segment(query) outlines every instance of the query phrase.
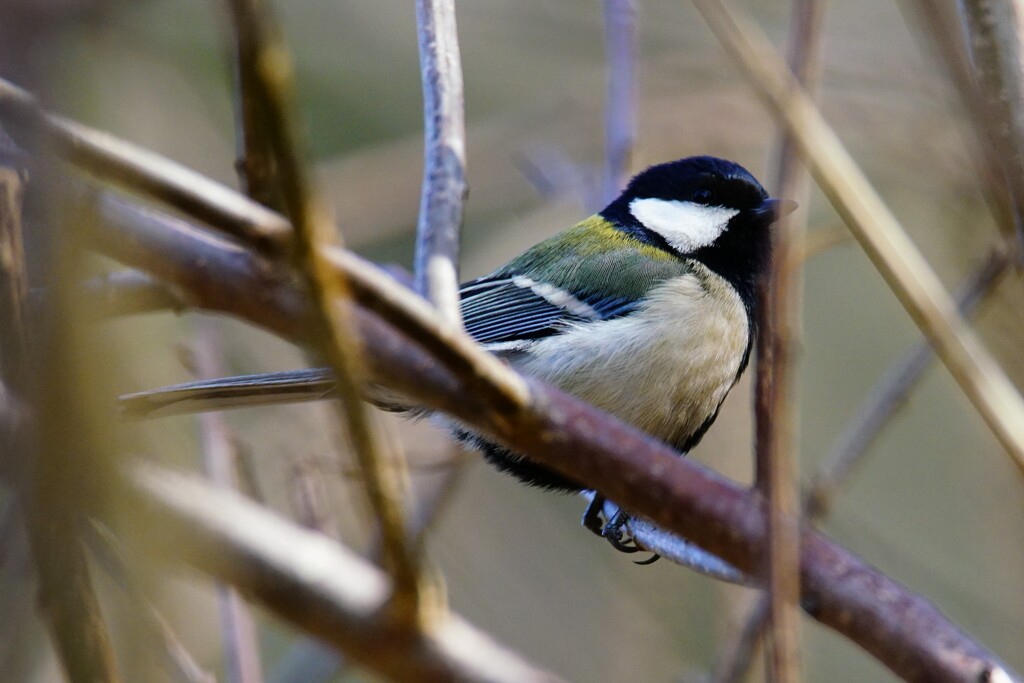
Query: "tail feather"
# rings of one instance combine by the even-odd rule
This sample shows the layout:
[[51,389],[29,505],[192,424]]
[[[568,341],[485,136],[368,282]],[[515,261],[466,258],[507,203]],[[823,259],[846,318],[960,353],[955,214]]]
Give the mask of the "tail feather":
[[146,418],[248,407],[331,399],[335,394],[335,376],[329,368],[312,368],[299,370],[256,374],[185,383],[121,396],[119,402],[123,415],[135,418]]

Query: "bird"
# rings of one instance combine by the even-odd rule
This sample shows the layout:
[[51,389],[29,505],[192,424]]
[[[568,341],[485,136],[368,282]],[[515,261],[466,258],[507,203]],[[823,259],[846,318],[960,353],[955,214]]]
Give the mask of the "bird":
[[[771,224],[797,207],[792,200],[771,198],[754,176],[738,163],[710,156],[694,156],[652,166],[634,176],[606,208],[526,250],[493,272],[460,286],[461,315],[467,334],[518,370],[578,397],[661,440],[684,455],[698,444],[714,421],[724,400],[748,364],[756,333],[757,283],[771,261]],[[329,391],[331,378],[326,370],[312,369],[191,383],[122,397],[130,412],[220,409],[229,404],[265,403],[282,394],[291,399],[324,397]],[[581,492],[585,485],[453,423],[447,423],[457,438],[479,449],[487,461],[525,483],[554,491]],[[600,525],[602,497],[596,496],[583,521],[625,551],[612,520]]]

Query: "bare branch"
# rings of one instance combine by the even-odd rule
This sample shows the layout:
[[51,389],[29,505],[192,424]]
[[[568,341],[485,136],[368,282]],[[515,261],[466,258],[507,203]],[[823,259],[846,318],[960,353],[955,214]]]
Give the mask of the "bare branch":
[[971,150],[979,178],[978,185],[991,209],[1008,249],[1012,253],[1018,249],[1018,223],[1016,206],[1024,207],[1024,196],[1018,194],[1024,186],[1010,187],[1010,177],[1004,169],[1012,165],[1013,149],[1001,143],[997,116],[979,93],[979,89],[966,47],[964,33],[956,7],[951,3],[937,3],[930,0],[902,0],[896,4],[912,21],[921,25],[920,35],[936,55],[956,90],[962,104],[967,112],[976,144]]
[[[230,586],[218,585],[217,598],[220,615],[222,639],[225,655],[228,683],[260,683],[263,679],[256,633],[252,615],[236,590]],[[210,412],[198,415],[204,469],[213,485],[228,490],[237,490],[235,471],[237,458],[232,437],[221,413]],[[209,320],[201,320],[196,334],[195,353],[196,365],[200,378],[207,379],[224,376],[219,339]]]
[[[897,415],[901,406],[906,402],[910,392],[920,381],[933,358],[934,350],[927,341],[923,340],[908,351],[886,371],[839,436],[811,479],[804,497],[805,512],[815,520],[826,515],[836,492],[848,478],[880,431]],[[961,316],[969,317],[985,296],[993,290],[1011,262],[1002,251],[995,251],[961,284],[956,295],[956,305]]]
[[322,536],[299,527],[229,491],[218,490],[198,480],[152,466],[137,466],[129,473],[128,484],[134,508],[143,510],[149,523],[167,533],[176,542],[160,544],[202,570],[232,584],[277,613],[349,654],[359,663],[391,679],[402,681],[553,681],[557,678],[526,663],[454,615],[442,615],[428,632],[412,629],[390,618],[387,608],[390,590],[386,577],[352,552]]
[[1024,210],[1024,65],[1021,61],[1021,33],[1024,28],[1024,8],[1020,3],[988,0],[960,0],[958,4],[961,8],[980,98],[988,113],[989,133],[994,139],[1015,204],[1018,229],[1017,236],[1017,260],[1024,258],[1024,234],[1019,213]]
[[[773,233],[773,265],[760,289],[758,352],[755,401],[757,485],[768,499],[770,548],[768,567],[770,602],[768,680],[780,683],[800,680],[800,625],[797,609],[799,594],[799,500],[798,495],[799,409],[797,356],[802,334],[802,260],[806,231],[806,211],[795,215],[781,216]],[[821,64],[819,57],[825,4],[816,0],[798,0],[792,4],[788,65],[795,79],[811,93],[815,91]],[[807,203],[809,196],[806,172],[799,163],[791,133],[781,129],[776,174],[777,196]]]
[[[641,433],[567,395],[524,378],[533,399],[523,407],[498,414],[480,409],[470,388],[440,360],[363,308],[356,316],[361,337],[376,351],[365,359],[372,378],[431,408],[442,410],[511,447],[591,487],[659,525],[688,539],[747,573],[755,572],[765,558],[765,512],[760,499]],[[949,622],[935,607],[813,531],[804,528],[801,535],[802,606],[815,618],[855,641],[896,672],[909,680],[968,681],[1007,670],[995,657]],[[151,211],[135,229],[126,221],[94,226],[106,254],[153,273],[191,291],[202,306],[240,316],[298,341],[308,334],[309,307],[290,279],[267,278],[268,263],[255,255],[218,242],[174,220],[162,221]],[[247,298],[230,295],[233,287],[251,293]],[[212,283],[231,283],[226,292]],[[252,305],[253,293],[258,294],[260,305]]]
[[603,0],[607,81],[607,92],[605,106],[605,154],[601,193],[602,205],[612,201],[624,187],[627,179],[636,135],[636,102],[637,90],[635,74],[636,70],[636,9],[634,0]]
[[131,191],[155,198],[217,229],[239,237],[265,253],[278,253],[286,247],[290,231],[287,221],[277,214],[253,202],[239,200],[239,195],[228,188],[174,162],[125,141],[42,111],[32,96],[7,81],[0,79],[0,114],[6,123],[21,129],[23,135],[32,131],[41,134],[48,147],[67,161],[100,178]]
[[[76,301],[88,310],[90,314],[101,319],[170,310],[179,313],[192,306],[183,293],[166,284],[138,271],[122,271],[108,273],[91,278],[81,283],[72,294]],[[34,304],[45,305],[42,293],[37,297],[33,292]]]
[[[25,181],[19,171],[4,166],[0,171],[0,367],[3,384],[3,407],[13,409],[12,431],[4,444],[7,457],[23,459],[16,482],[19,503],[23,506],[39,591],[38,604],[64,673],[73,681],[117,682],[119,678],[107,630],[91,580],[87,558],[78,533],[82,496],[69,493],[69,486],[89,458],[87,454],[79,460],[73,459],[70,446],[76,426],[74,418],[57,426],[56,416],[75,411],[71,389],[56,379],[66,367],[70,325],[59,306],[52,308],[46,325],[31,326],[27,308],[29,278],[23,245],[22,196]],[[69,254],[77,245],[74,239],[61,250],[49,252],[49,264],[57,272],[55,299],[63,299]],[[39,238],[42,245],[59,240],[52,230]],[[93,473],[94,482],[103,480],[102,468]],[[40,372],[36,358],[47,360]],[[26,397],[27,408],[16,397]]]
[[383,532],[385,563],[395,578],[394,607],[402,618],[417,619],[421,617],[421,581],[416,554],[408,544],[402,502],[402,477],[394,470],[397,454],[384,452],[391,445],[375,427],[368,409],[361,397],[362,365],[359,340],[351,334],[352,326],[346,279],[327,260],[323,250],[341,242],[319,199],[309,185],[305,169],[299,158],[298,136],[290,117],[289,105],[294,86],[288,50],[270,9],[262,0],[231,0],[229,4],[239,33],[247,33],[252,49],[252,62],[240,62],[240,68],[250,70],[255,95],[263,112],[269,146],[274,156],[283,202],[294,228],[294,263],[302,274],[315,304],[315,319],[319,336],[317,348],[326,356],[335,372],[341,401],[337,406],[339,417],[346,427],[364,476],[365,489]]
[[1022,474],[1024,474],[1024,401],[992,357],[955,310],[954,303],[935,274],[892,213],[881,200],[828,124],[776,55],[770,43],[746,21],[742,24],[717,0],[693,0],[720,41],[743,68],[773,114],[788,128],[817,182],[909,314],[935,347],[938,355]]
[[[803,513],[812,521],[819,521],[828,515],[834,497],[866,454],[870,444],[878,434],[898,413],[900,407],[920,380],[933,357],[934,351],[927,341],[922,340],[891,366],[865,400],[858,412],[836,440],[830,452],[818,466],[802,496]],[[741,621],[743,625],[725,647],[712,676],[714,683],[739,683],[747,670],[768,619],[770,606],[767,596],[756,596],[744,611],[746,615]],[[959,287],[956,299],[960,314],[968,318],[981,301],[994,287],[1010,263],[1003,251],[997,250]]]
[[454,0],[417,0],[416,7],[420,61],[424,101],[425,161],[414,265],[416,291],[433,304],[442,318],[453,325],[461,326],[461,311],[459,301],[459,249],[464,200],[467,192],[465,176],[465,137],[463,83],[455,14]]

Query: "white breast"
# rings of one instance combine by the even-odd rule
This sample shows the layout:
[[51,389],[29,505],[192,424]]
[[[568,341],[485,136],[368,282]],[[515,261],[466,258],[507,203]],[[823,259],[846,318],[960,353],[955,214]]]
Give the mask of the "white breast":
[[652,291],[644,308],[626,317],[587,324],[536,342],[525,355],[512,361],[520,370],[578,396],[678,448],[717,410],[735,381],[750,335],[744,305],[733,288],[701,265],[701,278],[689,275],[668,281]]

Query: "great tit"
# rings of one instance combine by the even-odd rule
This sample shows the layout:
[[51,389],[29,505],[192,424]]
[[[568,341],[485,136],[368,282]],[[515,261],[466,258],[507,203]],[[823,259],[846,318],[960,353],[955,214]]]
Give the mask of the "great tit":
[[[684,453],[696,446],[717,416],[721,404],[748,363],[755,332],[756,283],[770,258],[770,223],[796,206],[794,202],[769,198],[761,184],[739,164],[708,156],[696,156],[654,166],[636,175],[621,194],[603,210],[526,251],[492,273],[461,286],[461,310],[467,333],[521,371],[577,396],[643,430]],[[290,400],[323,397],[331,377],[322,369],[187,384],[125,397],[130,411],[153,414],[277,402],[276,391]],[[560,491],[581,491],[581,484],[467,431],[454,428],[460,438],[475,444],[489,461],[527,483]]]

